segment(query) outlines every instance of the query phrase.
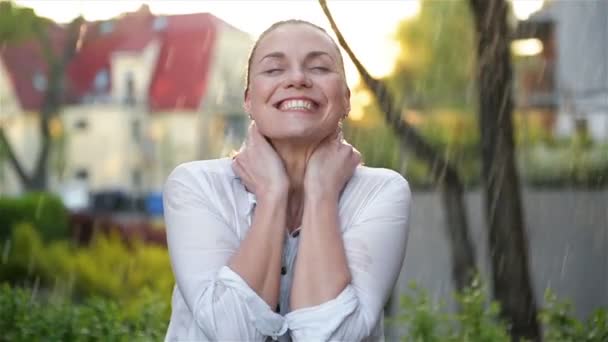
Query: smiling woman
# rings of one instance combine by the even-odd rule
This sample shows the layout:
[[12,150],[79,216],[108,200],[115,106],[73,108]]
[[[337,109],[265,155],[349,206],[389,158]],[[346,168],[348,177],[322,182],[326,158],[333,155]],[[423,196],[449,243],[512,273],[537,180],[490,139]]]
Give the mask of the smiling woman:
[[269,338],[282,341],[334,340],[353,341],[384,339],[382,311],[401,269],[406,247],[411,196],[408,183],[402,176],[391,170],[362,166],[360,153],[342,138],[341,123],[350,111],[350,92],[346,83],[342,58],[336,44],[322,28],[300,19],[275,23],[260,36],[250,55],[244,101],[244,107],[252,119],[247,139],[235,157],[191,162],[177,166],[165,182],[164,195],[168,245],[176,283],[172,303],[172,314],[166,340],[214,340],[263,341]]

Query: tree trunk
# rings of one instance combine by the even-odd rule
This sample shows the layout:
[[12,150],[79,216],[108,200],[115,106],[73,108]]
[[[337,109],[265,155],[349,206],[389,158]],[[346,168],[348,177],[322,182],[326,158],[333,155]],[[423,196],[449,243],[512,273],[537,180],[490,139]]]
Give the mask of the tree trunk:
[[427,163],[430,167],[434,183],[441,187],[447,234],[451,248],[452,264],[452,279],[457,290],[461,290],[470,284],[476,269],[475,262],[474,249],[469,236],[463,192],[462,182],[455,167],[419,135],[417,131],[401,118],[401,108],[395,108],[393,98],[384,83],[372,77],[363,66],[351,50],[338,28],[328,8],[325,0],[318,0],[338,39],[339,43],[345,50],[357,68],[363,81],[373,94],[385,116],[385,120],[398,136],[401,148],[411,150],[419,158]]
[[52,146],[52,139],[50,129],[50,123],[52,118],[57,115],[63,102],[65,86],[65,70],[69,62],[75,54],[81,30],[82,18],[77,18],[68,26],[66,39],[62,54],[57,57],[53,51],[51,43],[44,26],[39,27],[35,34],[48,67],[47,78],[47,87],[42,106],[39,113],[40,119],[39,125],[40,139],[40,144],[34,169],[29,176],[19,161],[10,142],[0,126],[0,143],[4,145],[7,152],[9,161],[19,178],[25,191],[46,191],[48,179],[48,161]]
[[540,340],[541,336],[537,319],[537,309],[529,272],[527,239],[524,226],[523,213],[518,175],[516,167],[512,115],[513,109],[512,88],[512,72],[509,48],[509,32],[507,24],[508,4],[503,0],[471,0],[470,4],[474,15],[478,42],[477,53],[477,78],[479,94],[479,119],[481,138],[482,172],[485,200],[485,214],[489,235],[489,247],[493,270],[493,285],[494,295],[501,303],[502,315],[511,322],[511,335],[515,341],[523,338]]

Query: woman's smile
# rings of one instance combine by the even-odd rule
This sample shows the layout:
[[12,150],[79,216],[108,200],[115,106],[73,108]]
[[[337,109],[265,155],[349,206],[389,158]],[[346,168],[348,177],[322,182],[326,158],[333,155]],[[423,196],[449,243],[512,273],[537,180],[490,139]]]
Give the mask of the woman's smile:
[[280,101],[275,104],[275,108],[283,112],[298,112],[310,114],[314,113],[319,107],[318,103],[310,98],[304,97],[290,97],[292,98],[287,98]]

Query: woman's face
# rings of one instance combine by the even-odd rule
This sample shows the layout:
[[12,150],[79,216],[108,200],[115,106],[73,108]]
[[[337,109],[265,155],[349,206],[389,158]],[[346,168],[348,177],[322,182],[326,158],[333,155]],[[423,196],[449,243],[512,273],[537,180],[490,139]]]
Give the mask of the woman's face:
[[312,144],[321,140],[336,130],[340,119],[350,111],[350,93],[346,85],[337,49],[330,39],[322,32],[305,24],[287,24],[274,29],[260,41],[252,58],[249,89],[245,95],[245,108],[252,116],[263,135],[274,140],[283,139]]

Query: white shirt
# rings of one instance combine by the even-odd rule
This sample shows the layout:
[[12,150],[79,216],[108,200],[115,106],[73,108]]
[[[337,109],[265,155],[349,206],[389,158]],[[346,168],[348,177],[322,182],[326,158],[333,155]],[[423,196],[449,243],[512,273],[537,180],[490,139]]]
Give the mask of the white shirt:
[[283,341],[354,341],[383,339],[383,308],[395,284],[403,263],[407,239],[411,194],[407,181],[394,170],[359,166],[341,194],[339,202],[339,220],[352,281],[336,298],[316,306],[290,311],[289,300],[295,258],[298,250],[298,232],[285,234],[279,308],[272,308],[236,273],[227,266],[229,258],[236,252],[249,229],[255,208],[255,196],[247,191],[231,167],[231,158],[219,159],[184,163],[175,168],[169,176],[164,186],[163,196],[168,248],[176,281],[173,293],[171,318],[165,341],[263,341],[267,339]]

